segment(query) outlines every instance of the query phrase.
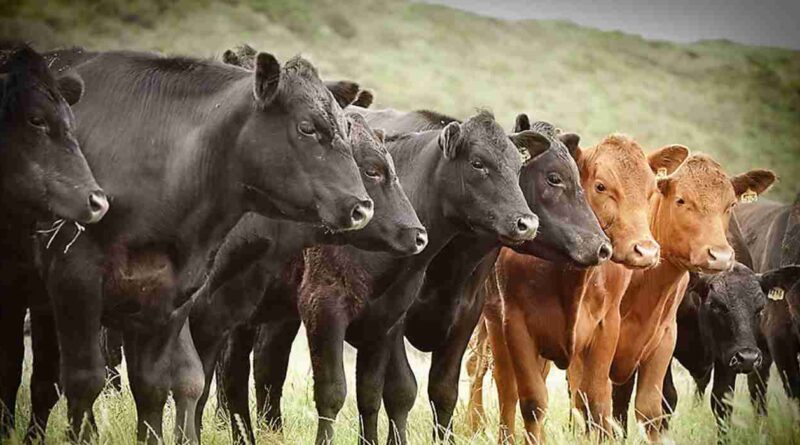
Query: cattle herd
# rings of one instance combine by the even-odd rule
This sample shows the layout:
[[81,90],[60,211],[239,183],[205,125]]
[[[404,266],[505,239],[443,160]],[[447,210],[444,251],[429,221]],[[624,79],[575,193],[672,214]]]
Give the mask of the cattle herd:
[[33,359],[31,414],[25,440],[40,438],[60,393],[67,398],[70,439],[79,443],[97,436],[93,405],[107,383],[119,387],[118,366],[123,355],[138,417],[138,440],[154,444],[163,438],[162,415],[169,394],[175,401],[175,440],[200,442],[202,413],[215,375],[220,409],[228,413],[234,442],[256,443],[247,395],[252,353],[258,414],[272,428],[282,428],[281,399],[292,343],[302,323],[306,328],[311,357],[318,444],[333,440],[333,422],[345,402],[344,342],[357,348],[356,389],[362,442],[377,443],[380,405],[390,419],[389,443],[406,443],[407,416],[416,399],[417,386],[404,343],[432,354],[427,388],[434,419],[433,440],[450,440],[463,356],[472,379],[468,416],[471,429],[483,428],[482,378],[491,368],[500,397],[499,440],[512,443],[517,406],[521,412],[528,442],[541,442],[548,401],[546,379],[551,363],[566,371],[572,405],[585,417],[588,434],[623,434],[634,384],[636,417],[654,442],[664,434],[678,399],[670,369],[673,356],[689,370],[701,395],[713,376],[712,407],[724,435],[736,374],[747,374],[751,399],[763,413],[770,365],[775,362],[789,397],[800,399],[800,198],[791,206],[755,199],[777,179],[770,170],[754,170],[732,177],[711,157],[674,144],[646,153],[633,138],[615,133],[585,148],[577,135],[519,113],[510,133],[482,110],[463,121],[432,111],[371,110],[372,93],[349,81],[322,81],[313,65],[299,56],[280,64],[274,56],[242,45],[216,61],[129,51],[92,52],[77,48],[40,53],[19,42],[0,43],[0,165],[2,228],[0,262],[0,439],[12,431],[24,357],[23,320],[30,310]]

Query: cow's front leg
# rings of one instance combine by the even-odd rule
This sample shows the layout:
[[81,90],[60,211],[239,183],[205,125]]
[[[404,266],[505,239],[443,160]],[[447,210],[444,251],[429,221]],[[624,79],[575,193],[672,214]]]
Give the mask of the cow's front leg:
[[639,369],[635,407],[637,419],[644,424],[648,436],[651,441],[656,441],[660,439],[663,413],[661,407],[663,396],[663,383],[675,346],[676,334],[676,325],[667,327],[658,345],[649,358],[640,364]]

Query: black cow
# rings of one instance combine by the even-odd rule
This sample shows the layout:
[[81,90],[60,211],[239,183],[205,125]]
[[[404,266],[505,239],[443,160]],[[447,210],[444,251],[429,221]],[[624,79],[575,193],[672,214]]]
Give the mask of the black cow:
[[[398,328],[416,348],[432,354],[428,391],[436,422],[435,437],[444,438],[449,434],[451,421],[458,395],[458,385],[463,355],[480,316],[484,302],[482,286],[493,266],[502,244],[492,237],[460,235],[451,240],[431,262],[418,297],[405,316],[403,329]],[[559,134],[553,126],[544,122],[531,123],[526,114],[520,114],[515,125],[514,132],[533,129],[547,138],[549,148],[524,167],[519,181],[527,201],[541,221],[541,233],[534,240],[512,247],[519,252],[586,267],[608,260],[612,254],[611,246],[584,197],[576,164],[571,154],[578,147],[579,137],[571,133]],[[402,340],[395,340],[393,344],[392,358],[386,370],[383,398],[391,423],[398,426],[400,442],[405,442],[404,426],[416,395],[416,383],[407,360]],[[428,125],[440,123],[442,119],[427,114],[422,120],[405,118],[400,120],[402,126],[413,120],[419,124],[430,118]],[[379,397],[369,409],[377,412],[381,402]],[[391,122],[384,122],[389,132],[392,128]],[[376,441],[378,437],[366,436],[369,441]],[[364,385],[364,391],[374,391],[371,387]],[[367,430],[375,431],[376,425]]]
[[[361,115],[353,114],[347,117],[353,122],[350,134],[356,161],[363,173],[363,181],[376,209],[372,222],[362,230],[340,234],[332,234],[310,224],[296,224],[247,214],[231,231],[217,254],[209,278],[190,315],[192,336],[204,367],[206,385],[200,408],[204,405],[219,352],[231,330],[249,319],[258,305],[272,312],[274,306],[280,307],[283,300],[262,302],[266,289],[282,284],[287,276],[284,270],[302,269],[302,252],[304,248],[319,244],[350,244],[365,250],[384,251],[399,255],[419,254],[427,244],[427,234],[401,187],[390,156],[383,144],[382,133],[371,131]],[[254,443],[248,411],[237,412]],[[197,425],[201,422],[202,408],[197,411]]]
[[[703,275],[692,273],[688,287],[677,313],[678,332],[674,356],[690,373],[695,381],[698,396],[702,397],[713,373],[713,384],[711,405],[719,426],[724,428],[731,411],[729,400],[733,393],[737,374],[749,374],[762,364],[762,353],[757,344],[762,312],[767,302],[765,294],[775,287],[783,288],[790,286],[800,278],[800,266],[788,266],[762,274],[757,274],[738,262],[733,270],[715,275]],[[678,397],[669,367],[664,382],[664,412],[673,413],[677,405]]]
[[[770,365],[775,362],[787,394],[793,399],[800,401],[800,314],[800,282],[793,285],[787,285],[773,292],[774,298],[768,300],[761,319],[761,336],[759,346],[765,354],[762,365],[749,378],[749,382],[751,399],[755,401],[760,412],[766,413],[766,394]],[[786,205],[762,199],[755,203],[739,205],[735,213],[742,239],[741,245],[745,246],[753,264],[748,264],[755,272],[763,272],[785,266],[800,264],[800,193],[792,205]]]
[[[22,43],[2,42],[0,46],[0,209],[0,328],[0,439],[5,438],[14,425],[17,390],[21,380],[23,345],[23,321],[27,306],[34,304],[33,319],[49,317],[46,294],[34,265],[32,238],[37,219],[62,218],[49,234],[55,233],[67,220],[85,224],[98,222],[108,210],[108,202],[105,194],[97,184],[74,136],[75,124],[70,105],[77,103],[83,92],[83,81],[73,72],[55,78],[42,56]],[[52,387],[32,394],[32,413],[29,432],[35,433],[45,400],[57,397]],[[41,344],[45,332],[36,328],[33,332],[33,344]],[[33,374],[33,380],[41,379],[46,371]]]
[[[104,382],[103,360],[98,341],[101,321],[124,331],[128,370],[139,417],[139,440],[153,440],[161,436],[161,412],[170,389],[178,407],[177,431],[196,441],[194,411],[203,389],[203,368],[193,348],[186,319],[192,306],[190,297],[203,284],[212,254],[245,211],[254,211],[267,216],[319,224],[334,232],[363,228],[370,221],[373,210],[352,157],[344,114],[309,62],[295,57],[283,67],[268,53],[257,55],[255,73],[215,62],[186,58],[169,58],[134,52],[111,52],[92,56],[75,67],[87,84],[85,98],[76,109],[80,138],[89,163],[116,203],[104,222],[77,240],[68,255],[44,255],[44,269],[55,312],[60,346],[62,383],[68,402],[72,433],[79,436],[84,418],[93,426],[91,407]],[[67,241],[61,235],[55,243]]]

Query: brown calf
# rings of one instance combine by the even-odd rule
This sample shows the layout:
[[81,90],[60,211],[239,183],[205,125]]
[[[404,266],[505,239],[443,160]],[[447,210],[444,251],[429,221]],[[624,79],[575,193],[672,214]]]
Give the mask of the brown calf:
[[[659,247],[650,232],[648,214],[651,195],[658,194],[655,173],[663,169],[668,175],[688,157],[688,149],[682,146],[666,146],[646,158],[639,144],[625,136],[611,135],[595,147],[580,151],[576,158],[589,202],[614,247],[613,262],[582,270],[566,264],[558,264],[503,249],[487,285],[487,303],[484,314],[488,336],[495,359],[494,373],[499,393],[501,417],[500,441],[510,441],[513,437],[516,403],[519,398],[528,440],[541,441],[542,422],[547,406],[546,374],[551,360],[561,369],[569,367],[571,375],[570,385],[575,401],[587,400],[589,417],[602,427],[611,415],[611,387],[608,377],[611,356],[616,344],[619,323],[618,306],[631,275],[629,268],[646,268],[655,266],[659,259]],[[598,363],[606,355],[606,364]],[[591,361],[593,367],[583,367]]]
[[[761,193],[769,187],[776,178],[770,171],[755,170],[732,178],[728,177],[719,164],[707,155],[692,155],[671,177],[658,182],[660,192],[651,199],[652,232],[661,247],[663,261],[654,269],[634,272],[620,306],[621,323],[619,337],[610,372],[612,383],[623,386],[614,388],[614,413],[624,427],[631,392],[633,388],[633,376],[638,371],[637,392],[635,406],[637,419],[644,422],[650,440],[659,439],[662,414],[662,386],[675,346],[677,328],[676,312],[683,296],[689,279],[689,271],[712,273],[728,270],[734,265],[734,253],[726,238],[731,211],[742,194],[749,192]],[[597,359],[598,364],[607,361],[608,355]]]

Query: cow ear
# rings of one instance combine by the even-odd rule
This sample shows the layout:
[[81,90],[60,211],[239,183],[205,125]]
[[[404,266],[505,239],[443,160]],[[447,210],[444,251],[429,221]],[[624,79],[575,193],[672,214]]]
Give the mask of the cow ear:
[[58,89],[66,101],[71,106],[77,104],[82,96],[84,89],[84,84],[80,76],[77,73],[71,72],[62,76],[57,79]]
[[254,93],[256,99],[266,105],[272,102],[277,96],[281,73],[281,68],[279,63],[275,57],[271,54],[262,52],[257,54],[255,62],[255,78]]
[[457,154],[457,150],[460,142],[461,128],[459,122],[451,122],[442,129],[439,136],[438,141],[440,148],[443,150],[445,158],[451,160],[455,158]]
[[523,159],[523,162],[536,157],[546,151],[550,146],[550,141],[546,137],[535,131],[526,130],[521,132],[510,135],[509,138],[519,151]]
[[558,136],[559,140],[567,147],[571,156],[576,160],[576,154],[579,148],[580,136],[574,133],[560,133]]
[[666,146],[656,150],[648,155],[648,162],[653,172],[657,175],[663,174],[665,176],[670,175],[681,166],[689,155],[689,150],[686,146],[674,144]]
[[800,279],[800,265],[791,265],[768,271],[762,274],[757,274],[758,279],[762,289],[768,295],[772,289],[779,288],[785,292],[792,288]]
[[759,195],[766,191],[775,181],[777,177],[774,172],[768,170],[756,169],[736,176],[730,179],[732,184],[737,198],[741,197],[746,192],[753,192]]
[[237,66],[241,67],[242,65],[240,59],[236,53],[232,50],[228,49],[223,53],[222,58],[223,63],[230,65]]
[[373,129],[373,131],[376,137],[381,144],[385,143],[385,131],[382,129]]
[[521,113],[516,117],[513,132],[514,133],[518,133],[523,131],[530,130],[531,126],[529,118],[526,113]]
[[356,100],[359,92],[359,86],[357,83],[349,81],[338,81],[334,82],[325,82],[325,84],[328,89],[333,95],[340,107],[345,108]]
[[357,98],[355,100],[351,105],[360,107],[365,108],[369,108],[374,100],[374,96],[372,92],[368,90],[361,90],[358,94]]

